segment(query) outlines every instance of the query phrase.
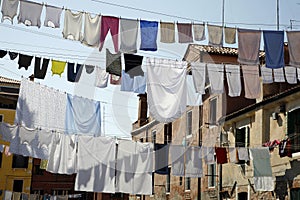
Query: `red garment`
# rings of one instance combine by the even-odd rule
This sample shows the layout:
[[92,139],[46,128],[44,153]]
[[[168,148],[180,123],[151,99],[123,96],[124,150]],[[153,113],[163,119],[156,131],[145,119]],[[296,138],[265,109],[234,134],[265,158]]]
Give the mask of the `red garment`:
[[217,160],[217,164],[222,164],[227,163],[227,152],[226,148],[222,147],[216,147],[215,151],[216,153]]
[[103,47],[105,39],[109,30],[111,34],[114,46],[115,52],[118,52],[118,43],[119,25],[119,18],[110,16],[102,16],[101,21],[100,39],[100,42],[99,51],[101,51]]

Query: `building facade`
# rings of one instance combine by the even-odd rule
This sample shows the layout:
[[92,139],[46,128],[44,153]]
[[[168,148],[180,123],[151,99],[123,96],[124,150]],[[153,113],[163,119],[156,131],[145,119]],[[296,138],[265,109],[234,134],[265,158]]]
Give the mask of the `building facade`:
[[[4,152],[9,146],[9,142],[6,142],[0,139],[0,146],[6,145],[2,152],[0,152],[0,198],[3,198],[4,192],[7,191],[12,191],[26,193],[30,193],[31,178],[32,166],[32,158],[24,157],[20,155],[13,155]],[[8,78],[0,77],[0,122],[6,122],[4,123],[14,124],[15,112],[17,101],[19,89],[19,82]]]

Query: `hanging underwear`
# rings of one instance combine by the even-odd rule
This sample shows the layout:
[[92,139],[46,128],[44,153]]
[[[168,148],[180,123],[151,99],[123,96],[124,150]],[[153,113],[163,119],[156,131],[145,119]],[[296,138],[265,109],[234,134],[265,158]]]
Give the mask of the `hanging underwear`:
[[0,58],[3,58],[7,53],[7,51],[1,50],[0,51]]
[[89,74],[93,73],[95,66],[91,65],[85,65],[87,75],[88,74]]
[[52,66],[51,70],[52,72],[52,76],[55,74],[59,75],[60,77],[61,75],[64,71],[66,63],[67,62],[60,61],[52,60]]
[[31,64],[31,62],[33,58],[33,56],[26,55],[22,54],[19,54],[19,58],[18,65],[19,63],[19,68],[20,70],[23,66],[25,69],[26,70],[28,70],[28,68]]
[[14,52],[9,52],[9,56],[11,60],[14,60],[18,55],[18,53]]
[[44,79],[46,75],[47,70],[49,62],[49,59],[45,59],[45,58],[43,59],[42,68],[39,66],[41,66],[40,62],[41,64],[41,58],[37,57],[35,57],[35,64],[34,73],[34,77],[40,79]]

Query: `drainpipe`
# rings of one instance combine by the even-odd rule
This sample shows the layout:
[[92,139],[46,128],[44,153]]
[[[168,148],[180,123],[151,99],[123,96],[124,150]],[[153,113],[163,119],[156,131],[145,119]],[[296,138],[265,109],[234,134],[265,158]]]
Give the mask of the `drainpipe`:
[[[203,111],[202,106],[199,106],[199,121],[198,136],[198,144],[201,148],[202,144],[202,115],[203,117],[202,113]],[[200,200],[201,200],[201,178],[198,178],[198,194],[197,199]]]
[[[222,200],[222,192],[221,194],[222,188],[222,164],[219,164],[219,200]],[[220,133],[220,147],[222,147],[222,130]]]

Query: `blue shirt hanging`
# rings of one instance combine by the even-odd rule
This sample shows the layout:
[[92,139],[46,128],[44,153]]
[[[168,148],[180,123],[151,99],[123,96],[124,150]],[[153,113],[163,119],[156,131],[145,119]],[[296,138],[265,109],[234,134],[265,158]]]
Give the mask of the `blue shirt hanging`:
[[149,51],[157,51],[157,42],[158,26],[158,22],[154,21],[152,21],[140,20],[141,37],[141,41],[140,50]]
[[264,45],[265,51],[266,67],[275,69],[276,68],[280,68],[284,67],[284,31],[263,31]]

